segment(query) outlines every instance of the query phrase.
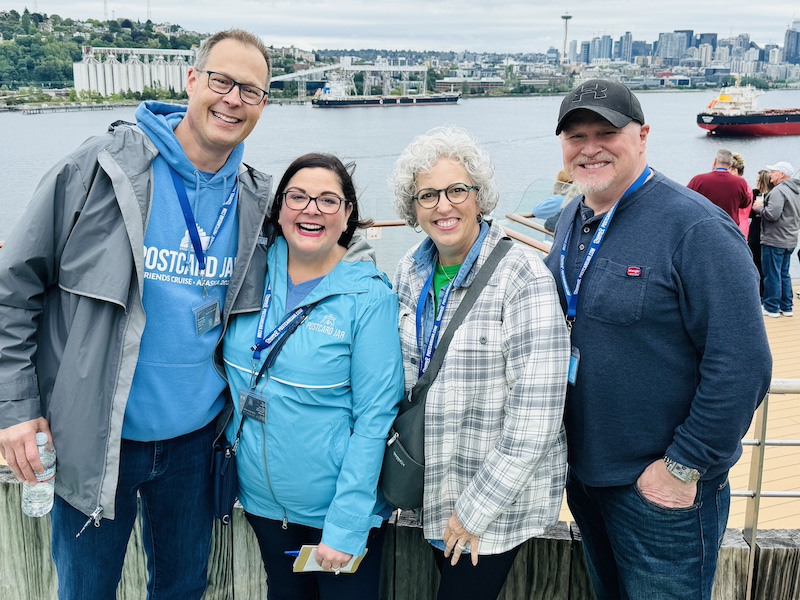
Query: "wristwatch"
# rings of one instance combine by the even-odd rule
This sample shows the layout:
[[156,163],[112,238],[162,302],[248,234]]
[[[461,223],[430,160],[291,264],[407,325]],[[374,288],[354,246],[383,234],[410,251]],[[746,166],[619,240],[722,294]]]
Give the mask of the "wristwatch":
[[663,459],[665,463],[667,471],[677,479],[685,483],[692,483],[697,482],[700,478],[700,472],[696,469],[688,467],[677,462],[665,455]]

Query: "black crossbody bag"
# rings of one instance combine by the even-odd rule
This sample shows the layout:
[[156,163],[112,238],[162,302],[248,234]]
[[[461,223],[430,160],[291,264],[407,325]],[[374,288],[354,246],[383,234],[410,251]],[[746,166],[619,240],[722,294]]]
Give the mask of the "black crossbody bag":
[[428,390],[435,379],[442,364],[449,345],[456,330],[469,312],[502,258],[514,244],[509,238],[502,238],[474,278],[437,346],[427,369],[400,405],[400,409],[389,434],[381,471],[380,488],[387,502],[400,509],[411,510],[423,506],[424,456],[425,402]]
[[[215,439],[212,448],[212,461],[211,466],[212,480],[214,517],[220,520],[222,524],[227,525],[230,521],[234,505],[238,496],[238,473],[236,465],[236,453],[245,418],[244,414],[233,443],[229,442],[225,434],[225,430],[232,417],[234,408],[232,402],[227,404],[217,419]],[[290,336],[305,320],[319,302],[315,302],[305,307],[304,314],[290,325],[272,347],[257,377],[259,380],[274,363],[278,353]]]

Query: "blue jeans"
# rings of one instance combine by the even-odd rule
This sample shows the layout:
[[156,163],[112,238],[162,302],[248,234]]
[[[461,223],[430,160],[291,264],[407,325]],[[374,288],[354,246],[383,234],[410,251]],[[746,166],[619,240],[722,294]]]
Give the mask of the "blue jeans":
[[206,586],[213,520],[210,469],[214,426],[213,422],[196,432],[166,441],[150,442],[122,441],[118,487],[114,520],[102,519],[98,528],[91,524],[76,538],[88,517],[57,496],[51,516],[52,534],[52,552],[57,571],[59,600],[115,600],[127,546],[138,510],[137,491],[141,497],[142,534],[148,569],[147,596],[149,600],[201,599]]
[[792,311],[793,299],[792,285],[789,273],[792,250],[765,245],[761,245],[761,251],[762,268],[764,279],[764,285],[762,301],[765,311],[776,313],[782,311]]
[[696,502],[689,508],[670,509],[659,506],[644,498],[635,484],[613,487],[591,487],[586,485],[570,470],[567,480],[567,498],[569,506],[581,532],[584,553],[591,582],[598,600],[710,600],[716,571],[718,551],[726,528],[730,502],[730,491],[726,473],[709,480],[698,482]]

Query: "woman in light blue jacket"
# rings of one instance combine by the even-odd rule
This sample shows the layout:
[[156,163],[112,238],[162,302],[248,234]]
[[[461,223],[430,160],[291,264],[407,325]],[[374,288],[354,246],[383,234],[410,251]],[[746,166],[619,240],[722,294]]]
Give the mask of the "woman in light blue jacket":
[[[349,171],[336,157],[310,153],[295,160],[281,179],[270,215],[279,235],[269,251],[262,311],[236,317],[224,338],[224,362],[236,410],[226,433],[231,440],[239,436],[237,457],[240,501],[257,536],[268,577],[269,600],[313,598],[377,598],[385,520],[391,512],[377,489],[386,438],[403,392],[402,365],[397,327],[398,303],[384,274],[376,268],[370,246],[352,234],[369,223],[360,221],[355,189]],[[284,552],[298,550],[302,544],[317,544],[316,561],[326,572],[293,574],[293,558]],[[368,551],[355,574],[338,573],[351,559]]]

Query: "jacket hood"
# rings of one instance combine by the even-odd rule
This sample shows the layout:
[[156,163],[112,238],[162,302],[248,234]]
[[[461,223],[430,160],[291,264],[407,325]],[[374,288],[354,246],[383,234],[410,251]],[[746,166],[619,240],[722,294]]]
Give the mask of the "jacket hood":
[[785,185],[791,189],[795,193],[800,193],[800,180],[796,179],[788,179],[780,183],[779,185]]
[[374,265],[377,265],[375,252],[371,245],[365,239],[362,233],[356,232],[351,239],[350,245],[348,247],[345,255],[341,260],[348,262],[357,262],[361,261],[370,262]]
[[[391,284],[386,275],[377,268],[374,250],[361,234],[357,233],[353,236],[345,255],[339,263],[309,295],[308,300],[313,301],[326,295],[364,291],[369,287],[368,280],[378,278],[391,288]],[[271,249],[269,269],[270,277],[280,280],[274,284],[280,289],[285,286],[286,268],[288,253],[288,247],[284,236],[278,236]]]
[[[173,131],[186,115],[187,107],[152,101],[141,103],[135,113],[137,124],[145,133],[159,152],[169,164],[173,168],[186,180],[195,181],[198,175],[199,171],[187,158]],[[229,180],[236,176],[238,167],[242,160],[244,151],[244,144],[240,143],[232,151],[224,166],[209,179],[205,185],[211,188],[226,187]]]

